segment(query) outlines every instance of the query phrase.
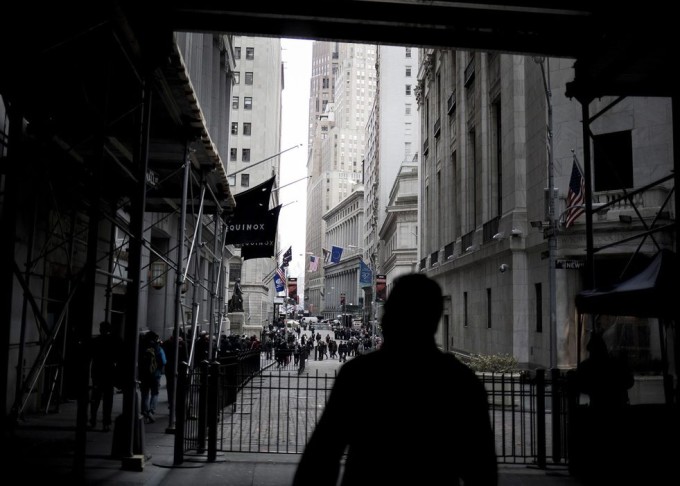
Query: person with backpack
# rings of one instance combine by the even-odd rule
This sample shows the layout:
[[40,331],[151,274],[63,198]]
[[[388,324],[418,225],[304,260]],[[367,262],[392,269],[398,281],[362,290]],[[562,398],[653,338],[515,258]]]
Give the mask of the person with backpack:
[[90,418],[89,423],[91,428],[96,427],[99,405],[103,404],[102,416],[103,432],[109,432],[111,427],[114,391],[119,371],[119,364],[122,354],[122,343],[117,334],[114,334],[111,323],[103,320],[100,324],[100,335],[93,338],[90,348],[91,358],[91,368],[92,390],[90,406]]
[[161,377],[163,374],[167,359],[158,335],[154,331],[149,331],[140,338],[141,343],[138,374],[138,378],[140,385],[142,400],[142,414],[145,419],[145,423],[151,423],[155,422],[154,416],[159,394]]

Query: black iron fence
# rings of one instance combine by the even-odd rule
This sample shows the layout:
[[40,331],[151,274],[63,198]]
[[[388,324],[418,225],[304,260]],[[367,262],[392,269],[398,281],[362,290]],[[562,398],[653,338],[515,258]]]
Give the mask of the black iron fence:
[[[207,454],[207,461],[215,460],[217,452],[302,453],[323,410],[335,380],[335,374],[298,374],[299,364],[292,354],[284,359],[268,358],[257,350],[236,354],[185,372],[186,382],[178,385],[177,429],[176,448],[180,445],[182,451],[175,453],[175,463],[182,462],[184,453]],[[547,375],[544,369],[531,372],[509,373],[480,373],[479,377],[487,389],[499,463],[510,464],[533,464],[543,468],[548,464],[567,464],[568,412],[569,408],[566,376],[557,369]]]

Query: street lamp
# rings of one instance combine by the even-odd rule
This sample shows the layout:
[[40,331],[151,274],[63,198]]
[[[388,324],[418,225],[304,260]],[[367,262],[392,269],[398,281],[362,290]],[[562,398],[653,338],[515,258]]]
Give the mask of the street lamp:
[[548,166],[548,215],[549,230],[548,234],[549,256],[549,286],[550,338],[550,368],[555,368],[557,365],[557,331],[556,308],[556,260],[557,238],[556,233],[557,227],[555,219],[554,162],[553,123],[552,93],[550,86],[549,71],[545,68],[546,60],[542,57],[534,57],[534,61],[540,66],[547,106],[548,116],[548,138],[549,143]]

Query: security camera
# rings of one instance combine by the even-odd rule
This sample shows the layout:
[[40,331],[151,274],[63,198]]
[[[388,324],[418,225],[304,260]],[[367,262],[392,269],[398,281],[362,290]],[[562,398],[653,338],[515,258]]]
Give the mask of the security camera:
[[501,264],[499,268],[499,271],[502,273],[506,272],[509,268],[510,267],[506,264]]

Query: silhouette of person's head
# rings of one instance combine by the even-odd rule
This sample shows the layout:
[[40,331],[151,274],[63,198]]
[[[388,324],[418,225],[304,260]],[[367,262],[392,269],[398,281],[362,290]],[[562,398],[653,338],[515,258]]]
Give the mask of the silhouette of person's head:
[[606,344],[601,332],[594,331],[586,347],[589,353],[589,357],[607,357],[609,353]]
[[107,321],[102,321],[99,326],[100,330],[100,334],[104,335],[106,334],[110,334],[112,331],[112,324]]
[[386,343],[401,340],[415,340],[432,339],[437,329],[443,309],[443,304],[441,288],[435,281],[421,274],[412,273],[400,276],[396,280],[385,303],[382,321],[382,328]]

